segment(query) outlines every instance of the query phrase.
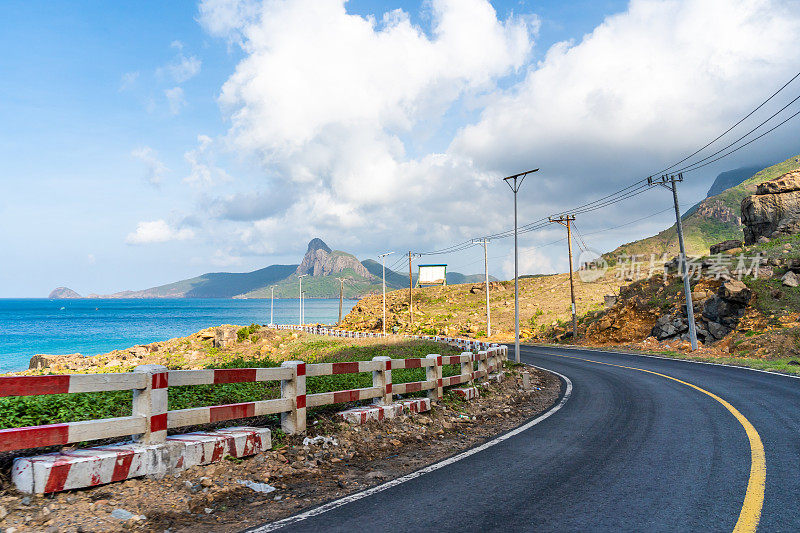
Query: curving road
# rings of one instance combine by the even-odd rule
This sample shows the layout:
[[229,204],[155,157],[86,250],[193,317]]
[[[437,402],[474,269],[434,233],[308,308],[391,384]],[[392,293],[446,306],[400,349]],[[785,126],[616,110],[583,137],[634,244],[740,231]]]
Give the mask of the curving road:
[[[565,375],[573,388],[557,410],[528,428],[460,460],[353,501],[334,503],[318,514],[307,513],[251,531],[595,531],[733,531],[737,524],[745,530],[757,524],[760,531],[800,531],[800,379],[737,368],[606,352],[548,347],[521,347],[522,361]],[[766,459],[766,484],[760,483],[759,457]],[[763,454],[759,455],[758,441],[763,442]]]

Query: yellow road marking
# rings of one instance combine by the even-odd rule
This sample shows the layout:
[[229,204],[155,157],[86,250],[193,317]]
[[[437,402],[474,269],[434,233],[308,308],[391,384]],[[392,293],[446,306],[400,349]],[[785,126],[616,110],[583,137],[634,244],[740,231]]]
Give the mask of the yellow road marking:
[[549,354],[554,356],[574,359],[604,365],[640,371],[660,376],[683,384],[711,397],[723,405],[739,422],[745,430],[750,443],[751,455],[751,465],[749,479],[742,509],[734,529],[734,533],[756,532],[763,506],[765,488],[766,470],[765,452],[760,436],[752,424],[735,408],[728,402],[716,395],[691,383],[660,373],[644,369],[614,364],[558,354]]

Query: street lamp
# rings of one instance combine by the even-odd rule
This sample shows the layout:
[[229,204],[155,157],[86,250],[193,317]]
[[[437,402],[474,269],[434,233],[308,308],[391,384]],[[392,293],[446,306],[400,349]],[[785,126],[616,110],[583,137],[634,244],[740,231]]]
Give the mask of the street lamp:
[[302,327],[303,321],[303,314],[302,291],[302,278],[308,275],[306,274],[302,274],[304,275],[298,275],[299,280],[300,284],[299,289],[300,293],[299,298],[299,325],[301,325]]
[[271,289],[271,302],[270,323],[270,327],[274,324],[273,320],[274,314],[274,286],[272,286]]
[[385,257],[395,252],[387,252],[378,256],[381,258],[382,264],[382,277],[383,299],[383,317],[382,321],[383,333],[384,337],[386,334],[386,305],[385,307],[386,299],[385,268]]
[[[520,363],[519,332],[519,301],[518,264],[518,239],[517,216],[517,193],[527,175],[539,171],[538,167],[537,169],[531,170],[507,177],[502,179],[509,185],[514,194],[514,256],[515,278],[515,361]],[[511,181],[513,179],[513,186]]]

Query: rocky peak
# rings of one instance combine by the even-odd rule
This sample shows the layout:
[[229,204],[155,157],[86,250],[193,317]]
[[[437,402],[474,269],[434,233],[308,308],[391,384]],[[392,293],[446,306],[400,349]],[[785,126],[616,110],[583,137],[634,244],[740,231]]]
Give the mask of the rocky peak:
[[742,221],[744,225],[745,244],[752,244],[756,242],[762,237],[772,238],[782,235],[800,233],[800,171],[796,170],[757,185],[756,194],[744,198],[741,203]]
[[367,278],[372,278],[372,276],[367,270],[354,256],[341,252],[334,252],[320,239],[316,238],[309,242],[308,250],[305,255],[301,263],[296,270],[296,275],[324,276],[335,275],[349,268],[353,270],[359,276]]
[[306,254],[319,250],[323,250],[329,254],[332,252],[331,248],[323,241],[319,238],[314,238],[309,242],[308,247]]

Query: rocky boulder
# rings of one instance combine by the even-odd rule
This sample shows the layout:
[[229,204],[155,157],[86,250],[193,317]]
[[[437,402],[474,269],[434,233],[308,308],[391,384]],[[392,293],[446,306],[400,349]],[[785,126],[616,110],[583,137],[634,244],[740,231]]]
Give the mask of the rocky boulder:
[[710,246],[710,254],[715,255],[721,253],[725,251],[743,247],[742,246],[742,241],[738,240],[729,240]]
[[[715,294],[703,301],[701,316],[695,317],[697,337],[700,342],[711,342],[722,339],[736,326],[740,318],[744,316],[746,308],[752,296],[752,292],[742,281],[732,280],[724,281]],[[660,341],[678,337],[685,340],[689,338],[689,327],[685,304],[680,313],[673,315],[665,315],[658,318],[651,332],[651,336]]]
[[745,244],[754,244],[762,237],[772,238],[784,235],[800,233],[800,171],[794,171],[759,184],[756,190],[756,194],[744,198],[741,203],[742,221],[744,225]]

